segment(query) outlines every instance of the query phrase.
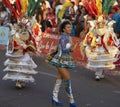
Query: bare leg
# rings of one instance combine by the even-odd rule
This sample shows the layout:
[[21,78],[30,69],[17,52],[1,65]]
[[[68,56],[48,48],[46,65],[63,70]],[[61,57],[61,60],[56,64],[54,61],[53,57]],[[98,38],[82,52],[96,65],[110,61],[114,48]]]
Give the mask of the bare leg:
[[70,80],[70,76],[69,72],[67,68],[57,68],[60,75],[61,75],[61,79],[62,78],[65,80]]

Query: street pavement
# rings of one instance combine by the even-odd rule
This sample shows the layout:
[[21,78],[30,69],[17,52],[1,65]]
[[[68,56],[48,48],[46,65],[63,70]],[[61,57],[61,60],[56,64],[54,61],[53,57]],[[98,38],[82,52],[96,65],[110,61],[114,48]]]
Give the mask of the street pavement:
[[[38,71],[38,74],[34,75],[35,81],[34,83],[30,83],[26,84],[26,87],[22,89],[17,89],[15,86],[15,82],[8,80],[5,81],[1,79],[6,73],[7,72],[3,72],[4,67],[5,69],[4,62],[7,58],[5,55],[5,50],[0,50],[0,98],[0,107],[54,107],[51,102],[51,96],[53,87],[55,82],[56,76],[57,71],[56,68],[51,65],[47,63],[45,63],[44,58],[34,56],[33,59],[38,66],[35,70]],[[105,78],[100,81],[95,81],[94,76],[94,72],[92,72],[80,66],[77,66],[77,67],[71,70],[70,70],[72,85],[73,93],[77,106],[78,107],[120,107],[120,76],[108,76],[108,74]],[[60,88],[59,99],[64,103],[64,107],[69,107],[69,103],[64,89],[62,84],[61,90]]]

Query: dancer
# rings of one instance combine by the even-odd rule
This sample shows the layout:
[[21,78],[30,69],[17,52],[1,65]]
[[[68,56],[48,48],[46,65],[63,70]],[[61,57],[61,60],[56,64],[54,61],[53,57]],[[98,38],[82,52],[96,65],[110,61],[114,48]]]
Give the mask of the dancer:
[[88,1],[84,0],[82,1],[90,16],[95,16],[96,20],[89,21],[87,22],[91,25],[90,26],[88,33],[86,35],[85,40],[84,38],[83,43],[85,47],[85,52],[88,59],[88,61],[87,68],[92,69],[94,72],[95,70],[95,79],[97,80],[101,80],[99,79],[104,78],[104,74],[106,70],[110,70],[115,68],[115,66],[113,62],[115,61],[115,57],[118,52],[118,48],[117,47],[119,43],[119,42],[115,34],[113,28],[113,24],[116,23],[112,20],[107,20],[107,16],[109,12],[115,1],[113,0],[114,1],[105,0],[105,2],[101,2],[101,0],[97,0],[97,2],[93,1],[95,0],[90,0]]
[[[5,66],[8,66],[3,70],[7,72],[7,73],[3,78],[3,80],[7,80],[8,79],[12,80],[16,82],[16,87],[20,88],[24,87],[26,82],[33,82],[35,81],[32,75],[38,73],[33,69],[37,67],[37,66],[32,59],[31,54],[36,54],[37,50],[37,47],[34,35],[32,31],[32,28],[34,24],[34,21],[28,16],[23,12],[23,8],[21,8],[21,7],[23,3],[18,0],[16,0],[16,4],[14,8],[13,4],[12,6],[9,0],[3,0],[3,2],[5,5],[10,11],[13,16],[16,20],[16,23],[10,24],[10,32],[9,39],[7,47],[6,56],[9,57],[4,63]],[[26,3],[26,1],[23,2]]]
[[84,40],[84,45],[86,48],[85,47],[86,54],[88,58],[88,62],[87,66],[90,70],[91,69],[95,71],[95,79],[97,80],[101,80],[99,79],[104,78],[104,70],[107,69],[114,69],[115,67],[116,66],[112,63],[115,61],[115,57],[118,52],[118,50],[117,45],[118,47],[119,42],[115,34],[113,28],[113,24],[116,22],[112,21],[108,22],[103,15],[99,15],[97,19],[93,21],[89,21],[89,22],[91,26],[88,33],[87,34]]
[[52,65],[56,66],[57,70],[58,70],[56,82],[53,90],[52,97],[52,103],[55,104],[57,105],[55,106],[62,106],[63,104],[63,103],[59,101],[58,97],[59,89],[61,85],[62,82],[64,82],[64,87],[68,96],[70,105],[70,107],[76,107],[76,104],[74,100],[73,94],[72,93],[71,82],[70,78],[71,79],[68,69],[71,68],[75,67],[75,64],[71,55],[70,54],[74,49],[76,45],[72,45],[71,39],[70,38],[71,30],[72,30],[70,21],[68,20],[63,20],[65,21],[61,22],[60,27],[60,34],[61,32],[58,44],[57,53],[52,59],[50,62]]
[[[10,57],[5,61],[4,65],[7,66],[4,70],[5,71],[8,73],[3,77],[3,80],[12,79],[10,80],[16,81],[16,87],[20,88],[24,87],[26,82],[34,82],[34,77],[33,79],[32,74],[36,74],[37,72],[33,69],[37,67],[37,66],[32,59],[30,55],[30,53],[35,53],[37,50],[35,40],[32,36],[27,27],[27,25],[26,27],[24,22],[24,25],[22,21],[21,23],[14,25],[16,26],[11,26],[12,29],[11,30],[9,40],[7,47],[6,56]],[[25,19],[24,18],[25,23],[28,19],[27,18],[25,22]]]

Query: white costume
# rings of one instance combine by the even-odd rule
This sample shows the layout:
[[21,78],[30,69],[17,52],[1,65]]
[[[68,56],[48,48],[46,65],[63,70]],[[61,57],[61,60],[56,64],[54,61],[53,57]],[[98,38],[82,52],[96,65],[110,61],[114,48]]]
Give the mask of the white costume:
[[[24,29],[25,28],[18,28],[16,31],[14,28],[13,30],[12,28],[11,33],[9,38],[9,42],[7,48],[6,55],[8,58],[4,63],[5,66],[8,66],[3,70],[8,73],[3,77],[3,80],[12,79],[10,80],[16,81],[16,86],[20,88],[22,88],[25,84],[25,82],[33,82],[35,81],[33,77],[32,78],[32,74],[36,74],[37,72],[33,69],[37,67],[37,66],[32,59],[29,54],[30,52],[35,51],[36,51],[36,48],[33,40],[29,39],[30,38],[30,34],[29,34],[28,30]],[[14,27],[16,28],[18,26]],[[20,29],[19,30],[18,32],[17,30]]]
[[101,15],[97,20],[93,21],[90,22],[91,27],[90,27],[89,31],[86,36],[83,42],[84,42],[84,46],[86,46],[85,50],[87,58],[88,58],[88,61],[87,68],[91,69],[96,71],[95,76],[96,74],[96,79],[100,79],[100,76],[102,76],[103,70],[106,69],[114,69],[115,67],[116,66],[112,63],[115,61],[115,56],[118,52],[118,48],[117,47],[119,43],[119,42],[113,30],[112,26],[114,22],[114,21],[107,22]]

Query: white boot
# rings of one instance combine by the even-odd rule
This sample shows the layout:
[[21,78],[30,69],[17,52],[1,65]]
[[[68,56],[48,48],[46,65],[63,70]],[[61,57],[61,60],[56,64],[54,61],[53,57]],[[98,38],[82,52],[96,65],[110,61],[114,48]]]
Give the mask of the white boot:
[[53,90],[53,98],[56,102],[60,101],[58,99],[58,95],[59,91],[62,81],[61,79],[57,79]]
[[57,79],[53,90],[52,99],[52,104],[55,104],[57,106],[63,106],[63,103],[58,100],[58,95],[59,91],[62,81],[61,79]]
[[17,88],[21,88],[25,87],[25,82],[17,80],[16,82],[16,86]]
[[16,83],[16,87],[18,88],[22,88],[22,86],[19,80],[17,80]]
[[104,78],[104,74],[103,70],[98,70],[100,71],[96,71],[95,74],[95,78],[96,80],[100,80],[100,79]]

